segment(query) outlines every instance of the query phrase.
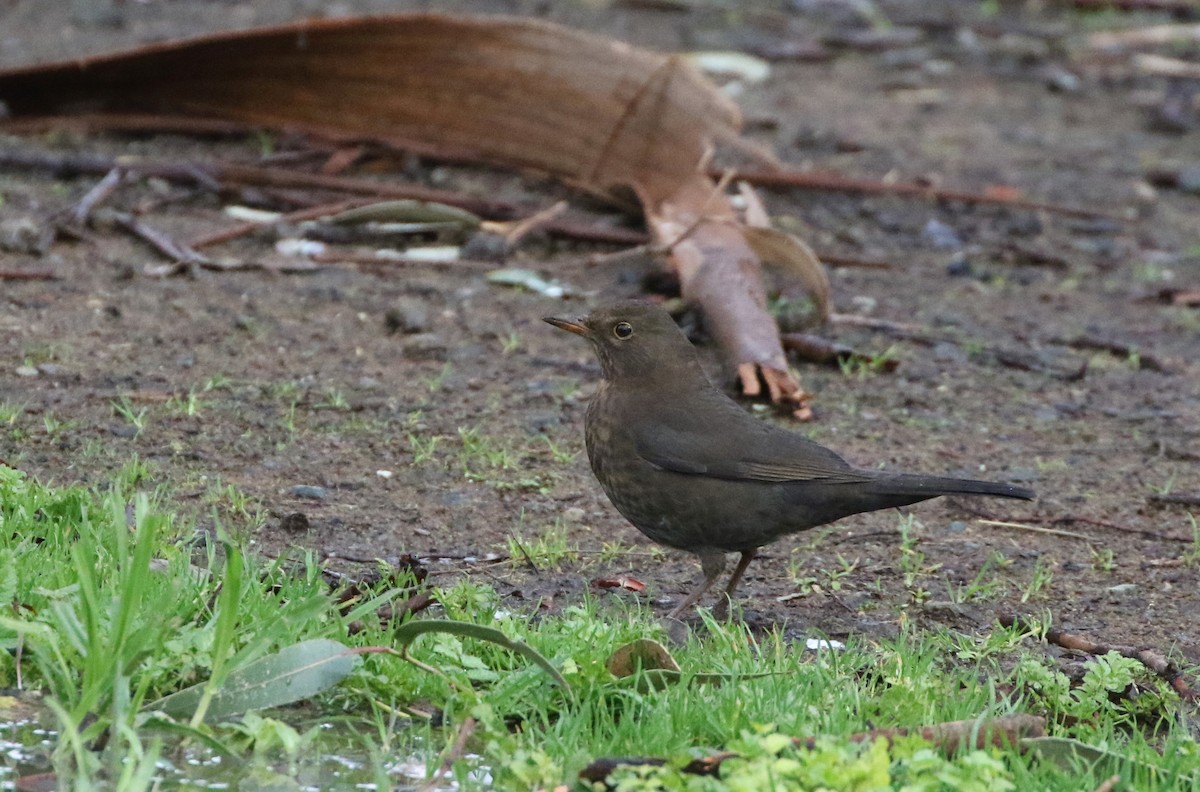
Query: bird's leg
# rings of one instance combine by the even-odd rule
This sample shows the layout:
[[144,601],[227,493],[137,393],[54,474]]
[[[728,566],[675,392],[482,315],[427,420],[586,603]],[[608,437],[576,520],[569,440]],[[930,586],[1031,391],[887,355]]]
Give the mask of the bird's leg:
[[666,618],[676,618],[689,609],[704,595],[722,573],[725,567],[725,554],[717,549],[706,549],[697,552],[705,578],[703,582],[668,614]]
[[757,548],[752,548],[742,552],[739,560],[731,575],[725,591],[725,596],[718,602],[713,614],[718,618],[724,618],[727,612],[728,605],[748,565],[757,556]]

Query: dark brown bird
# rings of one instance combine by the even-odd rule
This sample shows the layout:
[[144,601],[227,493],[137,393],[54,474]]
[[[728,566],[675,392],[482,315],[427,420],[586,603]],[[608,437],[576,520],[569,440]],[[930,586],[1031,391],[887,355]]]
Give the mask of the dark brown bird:
[[724,571],[726,553],[738,551],[742,555],[730,578],[725,595],[731,596],[757,549],[784,536],[859,513],[907,505],[943,495],[983,495],[1033,499],[1032,490],[1001,483],[867,470],[853,467],[834,452],[795,433],[753,417],[707,380],[691,344],[662,307],[644,302],[626,302],[603,307],[578,320],[545,318],[551,325],[588,338],[600,359],[604,379],[588,407],[585,419],[586,447],[593,471],[615,508],[652,541],[698,555],[705,581],[669,613],[674,618],[694,605]]

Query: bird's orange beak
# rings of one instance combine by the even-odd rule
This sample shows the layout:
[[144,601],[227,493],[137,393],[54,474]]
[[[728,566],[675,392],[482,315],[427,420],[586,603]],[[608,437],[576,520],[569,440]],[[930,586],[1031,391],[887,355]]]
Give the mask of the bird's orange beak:
[[560,329],[579,335],[586,337],[590,337],[590,331],[586,325],[579,321],[552,317],[545,317],[544,321]]

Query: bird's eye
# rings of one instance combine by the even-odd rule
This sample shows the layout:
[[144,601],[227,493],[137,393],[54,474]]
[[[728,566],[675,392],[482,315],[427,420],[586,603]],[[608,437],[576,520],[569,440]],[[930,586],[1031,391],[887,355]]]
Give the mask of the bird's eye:
[[613,326],[614,335],[619,339],[626,339],[633,335],[633,327],[627,322],[620,322]]

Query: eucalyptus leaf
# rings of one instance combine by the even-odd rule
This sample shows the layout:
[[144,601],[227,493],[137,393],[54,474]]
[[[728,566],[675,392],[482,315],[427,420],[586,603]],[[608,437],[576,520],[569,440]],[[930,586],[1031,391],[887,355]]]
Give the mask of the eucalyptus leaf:
[[[311,697],[336,685],[350,673],[358,658],[347,646],[329,639],[312,639],[295,644],[229,672],[224,682],[212,696],[204,719],[209,722],[227,718],[245,711],[281,706]],[[145,709],[162,711],[174,717],[185,718],[191,716],[201,701],[208,682],[203,682],[172,694],[148,705]]]

